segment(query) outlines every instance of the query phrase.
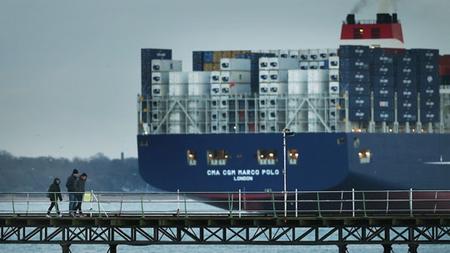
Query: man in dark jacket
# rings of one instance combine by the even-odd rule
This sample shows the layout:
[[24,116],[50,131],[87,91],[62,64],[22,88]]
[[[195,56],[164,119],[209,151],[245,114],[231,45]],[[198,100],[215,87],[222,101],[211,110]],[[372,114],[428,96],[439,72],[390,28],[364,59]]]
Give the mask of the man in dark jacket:
[[47,217],[50,217],[50,213],[53,208],[54,206],[56,210],[58,216],[61,217],[61,216],[58,205],[58,200],[61,201],[62,201],[62,197],[60,187],[60,180],[59,178],[55,178],[53,182],[49,187],[48,192],[48,194],[47,194],[51,202],[51,204],[47,212]]
[[76,182],[76,196],[77,204],[75,207],[75,213],[78,211],[80,215],[82,215],[82,211],[81,207],[82,205],[83,197],[85,190],[85,183],[87,179],[87,174],[85,173],[83,173]]
[[77,169],[74,169],[72,173],[68,178],[66,183],[66,187],[69,194],[69,212],[72,216],[75,212],[75,210],[77,205],[76,192],[77,192],[76,187],[76,183],[78,179],[78,175],[79,173]]

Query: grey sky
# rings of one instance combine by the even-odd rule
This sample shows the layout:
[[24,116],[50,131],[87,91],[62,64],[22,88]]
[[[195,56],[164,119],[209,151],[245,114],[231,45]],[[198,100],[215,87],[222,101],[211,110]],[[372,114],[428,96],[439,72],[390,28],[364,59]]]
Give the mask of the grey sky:
[[[184,70],[191,70],[191,50],[238,49],[312,48],[337,48],[341,22],[354,5],[356,0],[261,0],[255,1],[233,0],[162,0],[158,1],[88,0],[67,1],[57,0],[0,0],[0,149],[7,150],[14,154],[30,156],[49,155],[69,157],[86,157],[101,151],[110,157],[118,157],[122,150],[128,156],[136,156],[136,98],[140,84],[140,47],[170,48],[174,49],[174,58],[184,60]],[[404,0],[397,3],[399,15],[402,20],[407,47],[427,47],[440,48],[443,53],[450,53],[450,14],[450,0]],[[359,15],[368,19],[376,13],[377,7],[371,4]]]

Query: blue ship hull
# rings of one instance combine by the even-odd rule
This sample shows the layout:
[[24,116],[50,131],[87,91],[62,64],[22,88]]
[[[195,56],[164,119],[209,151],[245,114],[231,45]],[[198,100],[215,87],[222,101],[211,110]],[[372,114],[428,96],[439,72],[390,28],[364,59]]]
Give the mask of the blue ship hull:
[[[287,139],[287,147],[297,149],[299,154],[298,164],[287,166],[287,190],[317,191],[330,190],[349,190],[353,188],[359,190],[414,189],[432,189],[439,190],[450,189],[450,134],[386,134],[364,133],[299,133]],[[281,191],[283,187],[283,178],[282,135],[273,133],[259,134],[205,134],[137,135],[140,173],[144,180],[153,186],[166,191],[211,192],[236,191],[240,189],[244,191]],[[207,150],[222,149],[228,151],[229,157],[226,165],[212,166],[207,164]],[[278,161],[273,165],[259,165],[257,158],[257,149],[273,149],[279,154]],[[194,167],[188,165],[187,150],[195,150],[197,163]],[[362,164],[359,153],[363,150],[370,151],[370,162]]]

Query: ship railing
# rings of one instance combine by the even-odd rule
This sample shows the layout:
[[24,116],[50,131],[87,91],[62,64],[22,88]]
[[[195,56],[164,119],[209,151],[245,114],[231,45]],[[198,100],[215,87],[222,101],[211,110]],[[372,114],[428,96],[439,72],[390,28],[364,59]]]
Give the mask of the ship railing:
[[[317,217],[340,216],[344,217],[397,216],[413,216],[450,214],[450,191],[436,190],[411,190],[361,191],[356,190],[346,191],[302,191],[298,190],[285,192],[247,192],[240,190],[233,192],[135,192],[131,193],[115,192],[91,192],[80,193],[83,197],[82,208],[84,216],[104,217],[117,216],[197,216],[220,215],[231,217],[256,216],[289,217]],[[0,194],[0,216],[42,216],[46,214],[50,201],[46,192],[5,192]],[[69,214],[69,198],[67,193],[62,193],[63,200],[58,202],[59,209],[65,217]],[[55,209],[51,212],[55,216]]]

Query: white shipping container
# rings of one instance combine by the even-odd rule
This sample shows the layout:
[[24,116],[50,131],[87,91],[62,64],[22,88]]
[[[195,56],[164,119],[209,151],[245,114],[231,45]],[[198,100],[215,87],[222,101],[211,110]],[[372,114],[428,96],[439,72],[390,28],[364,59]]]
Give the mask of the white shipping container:
[[223,57],[220,61],[220,69],[226,71],[250,71],[251,69],[251,63],[250,59],[224,58]]
[[334,57],[338,56],[338,49],[334,48],[333,49],[329,49],[327,50],[328,52],[329,57]]
[[169,72],[152,72],[152,84],[167,84],[169,80]]
[[328,49],[319,49],[318,52],[319,58],[320,60],[324,60],[328,59],[329,55],[328,54]]
[[188,72],[169,72],[169,84],[186,84],[187,86],[188,80]]
[[304,61],[309,59],[309,50],[299,50],[299,59]]
[[188,94],[188,87],[187,83],[169,83],[169,95],[172,96],[187,96]]
[[307,82],[308,80],[308,71],[306,70],[289,70],[288,73],[288,81],[291,82]]
[[158,71],[162,72],[173,71],[182,71],[182,61],[178,60],[169,60],[159,59],[155,59],[151,61],[151,67],[152,71]]
[[294,95],[303,94],[307,94],[307,90],[308,84],[307,82],[288,82],[288,89],[287,93],[290,94]]
[[308,70],[308,82],[319,82],[328,81],[329,76],[329,71],[327,70]]
[[299,58],[299,51],[297,50],[289,50],[289,57],[291,58],[295,58],[295,59]]
[[170,124],[168,130],[169,133],[172,134],[178,134],[183,133],[185,132],[185,128],[184,125],[176,124]]
[[279,57],[282,58],[289,58],[289,50],[279,50]]
[[188,72],[188,83],[191,84],[206,84],[210,82],[211,72],[205,71],[196,71],[192,72]]
[[210,95],[213,96],[217,96],[221,95],[221,85],[219,84],[213,83],[215,84],[211,84],[210,89]]
[[172,122],[180,122],[184,121],[185,117],[185,116],[184,112],[170,112],[169,117],[169,121]]
[[319,69],[319,62],[315,61],[312,61],[308,63],[308,67],[309,69],[314,70]]
[[329,82],[329,94],[332,95],[338,95],[340,91],[339,88],[339,82]]
[[269,68],[269,58],[267,57],[262,57],[260,58],[259,59],[259,70],[268,70]]
[[251,92],[251,86],[248,82],[247,84],[242,83],[238,83],[236,84],[221,84],[221,94],[226,95],[248,94],[252,93]]
[[339,82],[339,70],[337,69],[330,69],[329,72],[329,81],[332,82]]
[[309,60],[314,61],[319,59],[319,50],[317,49],[310,49],[308,53],[309,57]]
[[307,61],[300,61],[299,64],[299,69],[304,70],[308,70],[309,68],[309,62]]
[[332,69],[339,69],[340,64],[339,63],[339,57],[337,56],[333,56],[329,58],[329,68]]
[[260,95],[268,94],[269,90],[269,83],[260,83],[259,86],[259,91]]
[[213,71],[211,72],[210,73],[210,83],[213,84],[219,84],[220,82],[220,78],[221,72],[219,71]]
[[199,123],[203,123],[205,119],[205,113],[203,112],[197,111],[199,112],[191,112],[190,111],[189,116],[194,122]]
[[188,87],[188,95],[191,96],[203,96],[210,95],[210,89],[211,85],[208,83],[192,83],[194,84],[189,83],[187,87]]
[[328,63],[329,65],[328,61],[320,61],[318,62],[319,66],[319,69],[329,69]]
[[259,73],[259,83],[262,84],[260,83],[265,83],[270,82],[269,77],[269,71],[267,70],[260,70]]
[[269,72],[269,76],[270,82],[284,82],[288,81],[288,70],[272,70],[270,71]]
[[296,59],[285,58],[281,58],[271,57],[272,58],[268,58],[269,62],[269,69],[274,70],[281,70],[298,69],[299,67],[299,61]]
[[248,71],[221,71],[220,74],[221,83],[235,83],[233,84],[242,83],[250,83],[251,81],[250,77],[251,79],[250,72]]
[[200,133],[204,132],[204,126],[202,125],[198,126],[192,125],[188,125],[187,132],[187,133],[192,134],[196,133]]
[[154,97],[163,97],[168,96],[168,93],[169,89],[168,85],[162,84],[164,85],[158,84],[153,84],[152,86],[151,95]]
[[288,90],[288,83],[286,82],[274,82],[269,84],[269,94],[276,95],[278,95],[287,94]]

